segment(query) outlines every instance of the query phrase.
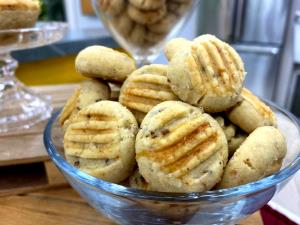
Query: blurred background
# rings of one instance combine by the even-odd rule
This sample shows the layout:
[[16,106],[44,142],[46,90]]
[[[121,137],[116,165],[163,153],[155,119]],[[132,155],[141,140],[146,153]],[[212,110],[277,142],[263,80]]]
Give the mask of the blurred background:
[[[300,106],[297,101],[300,96],[300,7],[300,0],[199,0],[200,4],[194,12],[188,23],[178,36],[185,37],[191,39],[201,34],[210,33],[232,44],[240,53],[245,62],[247,73],[246,86],[259,96],[272,100],[291,111],[300,117]],[[73,60],[76,53],[85,47],[94,44],[101,44],[117,48],[120,46],[110,37],[109,33],[95,15],[89,0],[41,0],[43,5],[40,20],[47,20],[66,21],[70,29],[63,41],[53,45],[31,50],[27,50],[14,53],[15,57],[23,63],[18,71],[19,78],[24,82],[33,85],[39,85],[44,83],[75,82],[81,79],[75,72],[73,68]],[[50,60],[46,63],[51,63],[51,58],[55,64],[58,56],[63,58],[65,64],[63,69],[65,76],[55,79],[56,70],[47,72],[52,76],[42,76],[38,77],[26,75],[29,67],[26,63],[39,61],[43,65],[42,60]],[[154,62],[166,62],[165,58],[161,55]],[[41,70],[37,69],[37,73],[46,73]],[[57,71],[62,71],[60,67]]]

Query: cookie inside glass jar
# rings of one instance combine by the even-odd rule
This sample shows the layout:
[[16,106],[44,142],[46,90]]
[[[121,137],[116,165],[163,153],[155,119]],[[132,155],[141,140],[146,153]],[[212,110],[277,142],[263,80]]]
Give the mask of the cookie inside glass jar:
[[106,23],[111,24],[110,27],[113,33],[116,33],[121,36],[133,46],[142,47],[149,47],[157,45],[165,39],[174,27],[191,7],[192,1],[190,0],[145,0],[98,0],[98,6],[100,11],[104,16],[102,18]]

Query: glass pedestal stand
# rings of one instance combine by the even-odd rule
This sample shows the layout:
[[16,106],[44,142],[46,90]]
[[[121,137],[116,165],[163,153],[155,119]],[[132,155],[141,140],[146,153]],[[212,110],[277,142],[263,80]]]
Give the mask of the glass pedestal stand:
[[52,109],[50,104],[50,100],[51,99],[33,92],[16,79],[15,75],[15,71],[18,65],[17,61],[11,57],[11,52],[17,50],[26,49],[48,45],[61,39],[66,31],[67,27],[65,23],[55,23],[49,22],[47,23],[40,23],[33,28],[6,30],[0,30],[0,136],[10,132],[15,132],[20,130],[29,128],[37,123],[50,117]]

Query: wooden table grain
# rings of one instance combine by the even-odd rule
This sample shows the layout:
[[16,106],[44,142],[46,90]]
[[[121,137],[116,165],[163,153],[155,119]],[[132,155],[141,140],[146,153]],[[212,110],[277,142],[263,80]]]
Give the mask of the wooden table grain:
[[[97,212],[69,186],[68,186],[46,190],[19,195],[8,196],[0,198],[0,224],[11,225],[87,225],[116,225],[116,224],[99,213]],[[263,225],[261,218],[259,213],[255,213],[246,219],[238,223],[241,225]]]

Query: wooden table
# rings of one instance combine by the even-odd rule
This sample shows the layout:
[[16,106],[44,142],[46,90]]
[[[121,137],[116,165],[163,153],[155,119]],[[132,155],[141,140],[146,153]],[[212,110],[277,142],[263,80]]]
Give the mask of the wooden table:
[[[67,186],[58,188],[35,192],[22,195],[18,195],[3,197],[0,198],[0,224],[7,225],[86,225],[117,225],[110,220],[106,218],[89,206],[86,201],[81,198],[72,188]],[[259,212],[240,222],[241,225],[263,225]]]

